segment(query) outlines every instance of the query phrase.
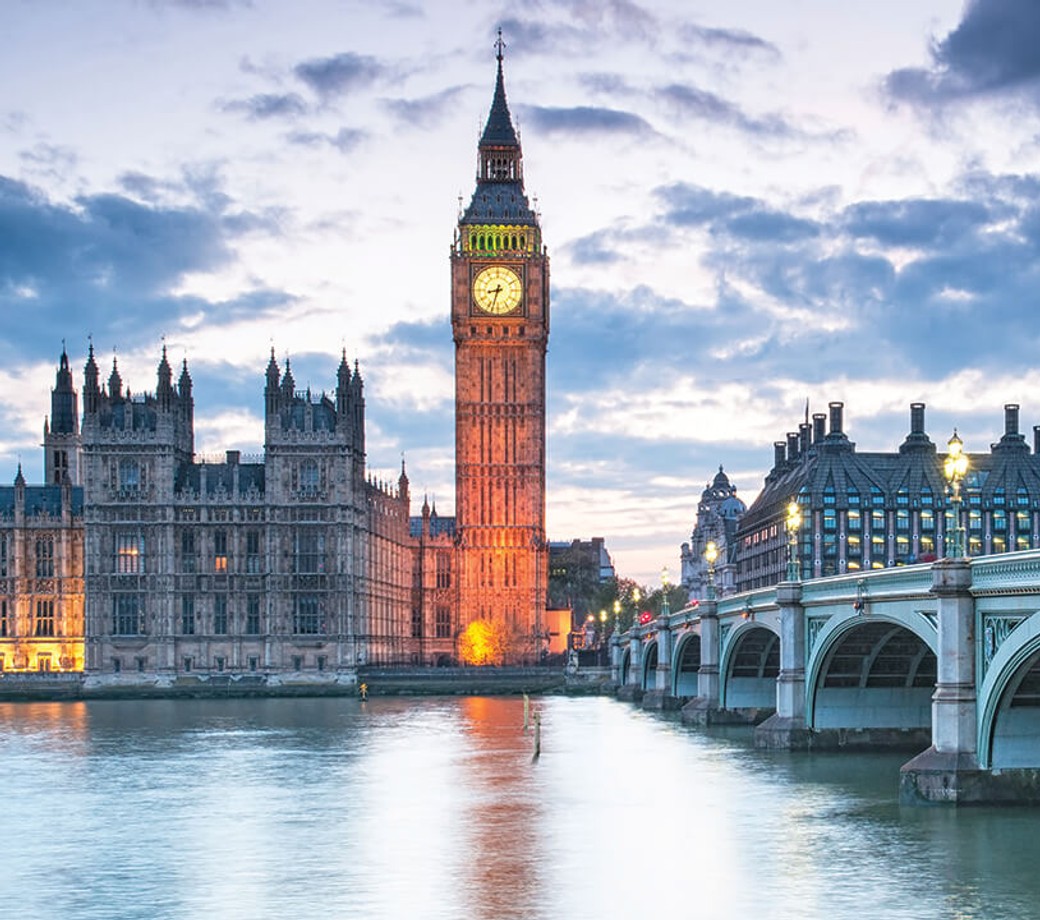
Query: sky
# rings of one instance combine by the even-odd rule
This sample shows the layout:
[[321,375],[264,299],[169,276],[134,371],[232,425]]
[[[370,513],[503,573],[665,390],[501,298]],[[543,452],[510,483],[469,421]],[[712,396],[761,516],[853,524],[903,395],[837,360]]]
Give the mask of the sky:
[[1020,403],[1024,431],[1040,421],[1040,6],[1032,0],[878,0],[863,4],[822,0],[535,0],[521,5],[459,0],[2,0],[0,18],[0,482],[12,482],[20,461],[30,482],[43,480],[42,429],[63,341],[80,386],[89,341],[106,376],[114,356],[132,392],[153,391],[163,343],[174,361],[187,360],[194,383],[196,448],[201,456],[263,450],[263,374],[271,349],[313,393],[333,389],[341,353],[358,362],[367,388],[367,463],[375,478],[395,479],[404,455],[417,507],[427,494],[442,515],[453,513],[453,349],[449,319],[449,251],[460,208],[474,191],[477,141],[493,97],[496,29],[503,30],[507,97],[522,139],[527,192],[535,197],[551,259],[552,324],[548,360],[548,534],[554,541],[604,536],[620,575],[656,585],[664,565],[675,575],[701,492],[721,465],[750,505],[773,461],[772,443],[833,400],[845,402],[845,429],[860,450],[894,451],[909,429],[909,403],[926,402],[926,430],[942,448],[956,425],[968,450],[984,450],[1003,433],[1003,405]]

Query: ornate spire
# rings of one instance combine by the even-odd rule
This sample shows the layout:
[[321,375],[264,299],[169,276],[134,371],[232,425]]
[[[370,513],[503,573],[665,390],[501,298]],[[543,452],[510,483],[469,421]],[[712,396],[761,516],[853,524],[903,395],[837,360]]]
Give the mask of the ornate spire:
[[505,46],[500,31],[495,45],[497,64],[496,83],[490,112],[478,145],[477,187],[470,203],[460,218],[460,225],[495,223],[537,226],[537,217],[524,193],[522,154],[521,145],[508,108],[504,83],[503,50]]
[[504,85],[503,62],[503,52],[505,45],[502,39],[502,32],[499,28],[496,44],[497,72],[496,85],[491,110],[480,141],[480,148],[491,146],[499,147],[508,146],[519,147],[519,141],[513,125],[508,107]]
[[295,395],[295,380],[291,370],[291,365],[290,360],[287,356],[286,361],[286,367],[282,382],[283,391],[287,396],[291,397]]
[[119,401],[122,397],[122,382],[121,377],[118,371],[116,356],[113,356],[113,362],[112,371],[109,378],[108,386],[109,396],[114,401]]
[[167,348],[164,342],[162,349],[162,356],[157,371],[157,395],[165,407],[169,407],[171,397],[173,393],[172,380],[172,370],[168,361]]
[[191,395],[192,387],[192,380],[188,370],[186,358],[184,358],[182,364],[182,369],[179,380],[178,386],[179,394],[183,398]]

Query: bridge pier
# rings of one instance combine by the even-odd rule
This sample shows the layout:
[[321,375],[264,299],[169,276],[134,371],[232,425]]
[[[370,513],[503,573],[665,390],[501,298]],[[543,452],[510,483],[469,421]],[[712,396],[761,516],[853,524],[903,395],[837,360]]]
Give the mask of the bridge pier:
[[979,768],[977,752],[977,731],[975,602],[971,592],[972,574],[968,559],[944,559],[933,564],[931,592],[938,598],[938,653],[936,688],[932,698],[932,746],[900,768],[900,803],[905,804],[941,803],[963,804],[994,800],[991,794],[992,774]]
[[720,710],[720,666],[721,648],[717,606],[717,601],[709,600],[701,603],[698,608],[700,619],[700,664],[697,676],[697,696],[682,707],[681,718],[684,723],[701,725],[716,724]]
[[619,687],[617,695],[619,700],[634,702],[640,702],[643,696],[642,679],[642,643],[641,638],[633,628],[629,644],[630,658],[628,677],[627,682]]
[[780,623],[780,669],[777,681],[776,696],[777,702],[776,713],[756,727],[754,737],[755,747],[770,749],[803,750],[810,746],[810,735],[805,722],[805,696],[806,637],[804,608],[801,602],[802,586],[800,582],[783,582],[777,585],[776,592]]
[[642,708],[652,710],[669,710],[677,708],[678,702],[671,692],[671,658],[673,639],[667,616],[662,616],[656,621],[658,658],[654,676],[654,687],[643,695]]

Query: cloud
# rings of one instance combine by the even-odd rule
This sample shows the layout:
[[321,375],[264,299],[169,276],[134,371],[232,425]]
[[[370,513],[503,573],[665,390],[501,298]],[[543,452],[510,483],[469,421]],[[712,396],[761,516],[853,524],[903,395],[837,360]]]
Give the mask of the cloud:
[[342,127],[334,134],[320,132],[298,131],[289,133],[286,138],[290,143],[300,146],[315,148],[327,146],[331,147],[342,153],[347,153],[355,148],[369,136],[366,131]]
[[[235,261],[232,243],[241,233],[278,233],[278,216],[219,208],[212,211],[198,201],[171,205],[140,201],[115,192],[81,196],[70,205],[52,202],[42,192],[14,179],[0,177],[0,263],[0,313],[7,319],[0,340],[0,351],[6,360],[36,354],[51,355],[58,339],[96,333],[99,343],[128,346],[204,321],[220,324],[278,309],[290,300],[282,291],[249,290],[231,300],[213,301],[175,294],[187,276],[220,271]],[[135,173],[128,185],[148,191],[161,189],[163,184]]]
[[295,118],[307,113],[308,107],[302,97],[295,93],[279,94],[265,93],[255,95],[246,99],[228,101],[221,104],[222,111],[245,114],[250,120],[263,120],[275,118]]
[[330,99],[369,85],[384,73],[384,66],[376,58],[349,52],[345,52],[330,57],[316,58],[301,62],[293,68],[293,73],[323,99]]
[[961,98],[1025,90],[1033,91],[1040,74],[1040,6],[1033,0],[970,0],[960,23],[942,41],[934,41],[930,50],[931,66],[924,68],[903,68],[889,73],[884,84],[887,91],[894,99],[922,104],[939,103]]
[[697,44],[726,51],[747,52],[762,54],[772,58],[777,58],[781,56],[778,48],[772,43],[744,30],[707,27],[685,22],[679,29],[679,37],[685,43]]
[[391,99],[384,102],[389,111],[403,124],[422,129],[434,127],[458,98],[464,88],[459,86],[453,86],[434,94],[416,99]]
[[632,113],[609,108],[584,106],[566,108],[554,107],[522,106],[520,111],[525,123],[548,135],[557,134],[583,135],[594,134],[625,135],[641,137],[655,134],[653,128],[642,118]]
[[781,138],[806,137],[807,133],[794,126],[780,114],[771,114],[760,117],[750,116],[733,103],[711,92],[686,84],[669,84],[656,90],[655,95],[663,100],[679,113],[691,117],[729,125],[742,131],[763,137],[777,137]]
[[710,225],[719,220],[747,213],[763,206],[761,202],[747,196],[737,196],[727,192],[720,192],[682,182],[654,188],[653,195],[665,208],[663,219],[675,226],[693,227]]
[[992,218],[990,209],[980,202],[933,199],[905,199],[898,201],[880,201],[856,203],[845,210],[845,229],[854,237],[869,238],[885,245],[934,248],[950,246],[982,229]]

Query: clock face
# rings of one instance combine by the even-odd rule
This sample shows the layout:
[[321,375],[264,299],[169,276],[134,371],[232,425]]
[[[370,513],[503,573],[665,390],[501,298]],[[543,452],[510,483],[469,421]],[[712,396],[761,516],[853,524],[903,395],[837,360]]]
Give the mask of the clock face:
[[483,312],[496,315],[503,315],[511,313],[520,305],[523,293],[522,280],[517,272],[506,266],[497,265],[484,268],[476,274],[473,280],[473,297],[475,305]]

